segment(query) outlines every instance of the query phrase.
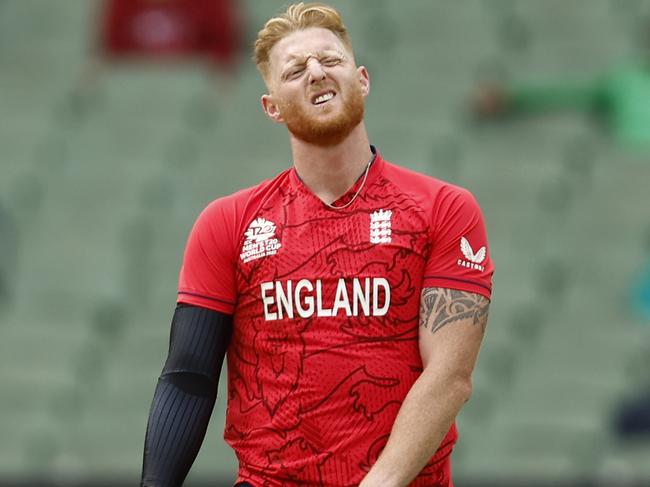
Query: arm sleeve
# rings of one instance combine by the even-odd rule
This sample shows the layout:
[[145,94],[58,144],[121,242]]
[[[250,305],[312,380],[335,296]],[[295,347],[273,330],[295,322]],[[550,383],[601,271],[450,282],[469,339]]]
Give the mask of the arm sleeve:
[[441,190],[436,200],[433,211],[432,233],[431,237],[433,245],[425,267],[423,287],[441,287],[476,293],[491,299],[493,267],[483,217],[479,206],[472,194],[466,190],[450,185]]
[[237,256],[234,241],[234,208],[225,200],[216,200],[203,211],[193,226],[187,242],[179,278],[178,293],[178,302],[210,309],[232,315],[236,301],[235,269]]
[[510,88],[506,98],[507,108],[516,112],[539,112],[553,110],[573,109],[586,111],[591,110],[599,110],[608,107],[608,92],[606,84],[602,80],[588,82],[572,82],[545,84],[516,85]]
[[190,306],[179,305],[175,311],[172,323],[168,356],[156,388],[150,411],[145,440],[141,487],[172,487],[181,486],[201,446],[216,399],[219,375],[232,330],[232,317],[222,313],[207,309]]

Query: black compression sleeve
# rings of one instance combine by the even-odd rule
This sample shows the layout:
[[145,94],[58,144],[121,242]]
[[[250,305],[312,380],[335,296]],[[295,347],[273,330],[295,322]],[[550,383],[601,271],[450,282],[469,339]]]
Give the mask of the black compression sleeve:
[[216,398],[219,375],[232,330],[232,316],[199,307],[179,305],[175,311],[172,323],[168,357],[158,382],[150,410],[145,441],[141,487],[174,487],[181,486],[202,444]]

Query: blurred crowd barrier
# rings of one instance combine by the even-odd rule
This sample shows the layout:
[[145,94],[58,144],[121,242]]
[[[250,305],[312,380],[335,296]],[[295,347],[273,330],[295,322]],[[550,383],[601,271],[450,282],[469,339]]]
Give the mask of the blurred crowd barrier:
[[[650,434],[642,428],[650,382],[650,331],[648,311],[650,200],[650,148],[619,136],[617,116],[643,121],[649,109],[648,50],[650,2],[645,0],[493,0],[335,1],[350,29],[358,63],[368,66],[372,84],[366,122],[372,139],[386,159],[471,189],[484,210],[496,272],[490,322],[475,375],[473,396],[459,417],[460,440],[453,456],[458,485],[650,485]],[[168,46],[172,58],[199,51],[212,53],[180,64],[167,57],[142,51],[127,63],[117,62],[115,45],[103,44],[110,29],[108,8],[126,2],[1,0],[0,9],[0,483],[90,485],[98,479],[134,485],[139,475],[148,408],[166,353],[178,271],[186,237],[197,214],[211,200],[274,175],[292,163],[284,129],[267,122],[258,104],[264,87],[249,57],[256,30],[286,2],[232,2],[238,14],[216,65],[213,47]],[[188,484],[233,479],[236,462],[221,438],[226,392],[224,379],[212,423]],[[612,72],[618,66],[636,67],[624,88],[642,93],[607,113],[596,99],[595,112],[573,88]],[[132,25],[148,28],[142,42],[164,42],[177,29],[159,9],[188,2],[139,0],[129,6],[151,10]],[[512,95],[506,87],[547,86],[564,104],[542,92],[543,109],[485,117]],[[630,435],[621,418],[629,413],[640,421]]]

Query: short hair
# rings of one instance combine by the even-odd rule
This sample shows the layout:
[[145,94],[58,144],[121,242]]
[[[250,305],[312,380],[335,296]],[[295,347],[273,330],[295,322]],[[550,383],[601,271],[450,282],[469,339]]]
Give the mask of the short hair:
[[318,27],[328,29],[336,35],[351,52],[352,45],[346,28],[338,11],[334,8],[322,3],[305,3],[301,2],[289,6],[285,12],[268,20],[259,32],[255,43],[254,58],[256,65],[262,76],[266,80],[268,75],[270,51],[281,39],[294,32],[314,27]]

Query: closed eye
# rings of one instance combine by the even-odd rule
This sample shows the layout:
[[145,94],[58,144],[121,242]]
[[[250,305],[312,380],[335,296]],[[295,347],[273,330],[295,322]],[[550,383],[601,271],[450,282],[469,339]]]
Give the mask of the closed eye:
[[330,57],[323,59],[321,62],[323,66],[330,67],[336,66],[342,62],[342,59],[335,57]]
[[283,76],[285,80],[288,80],[295,79],[302,75],[302,74],[305,70],[304,66],[296,66],[285,72]]

